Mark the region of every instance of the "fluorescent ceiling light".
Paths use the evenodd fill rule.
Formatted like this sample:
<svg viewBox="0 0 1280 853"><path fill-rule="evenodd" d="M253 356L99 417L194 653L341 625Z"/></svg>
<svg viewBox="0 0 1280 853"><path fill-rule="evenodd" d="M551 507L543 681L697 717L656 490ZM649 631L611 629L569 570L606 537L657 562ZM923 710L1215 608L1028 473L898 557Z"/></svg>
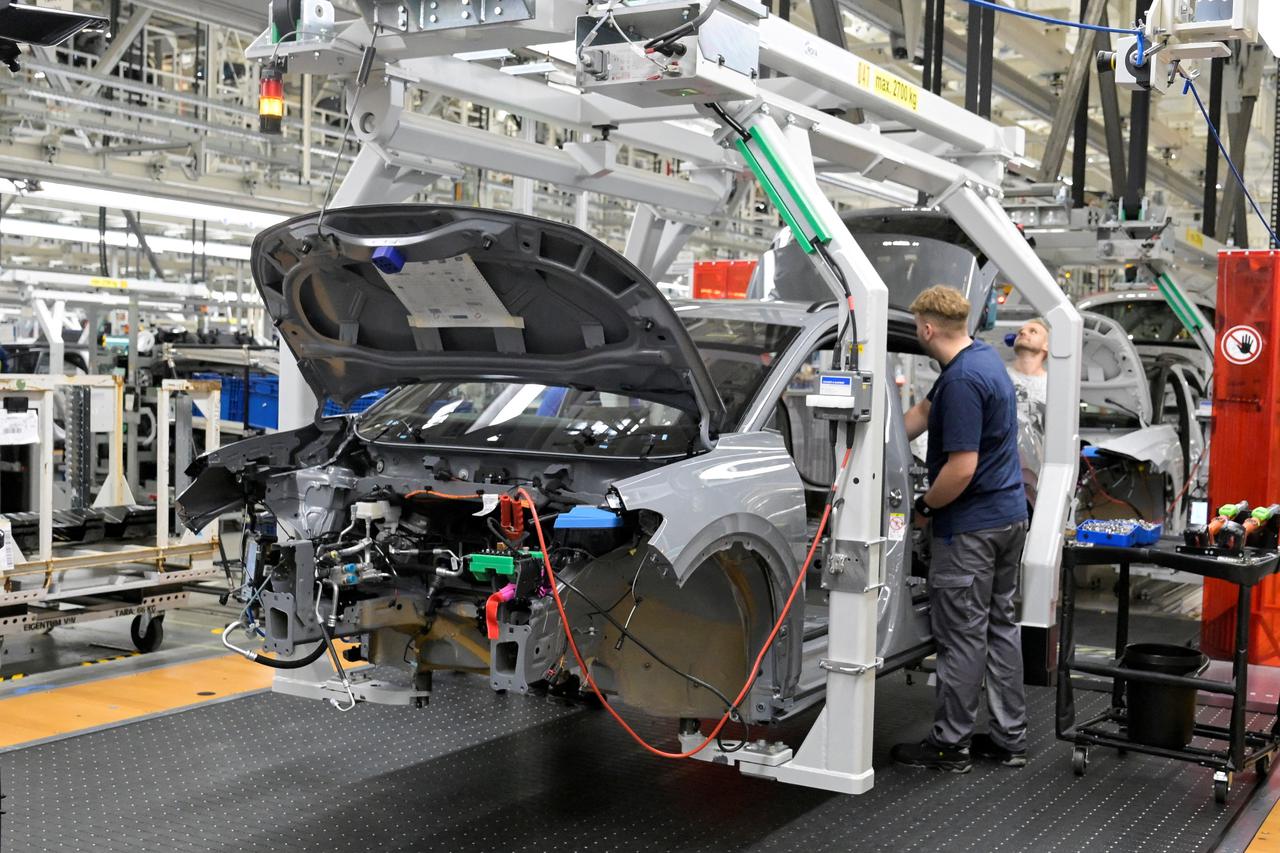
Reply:
<svg viewBox="0 0 1280 853"><path fill-rule="evenodd" d="M132 193L115 191L42 180L37 191L24 193L11 179L0 179L0 193L16 194L25 197L51 200L193 220L216 222L261 230L285 220L285 216L246 209Z"/></svg>
<svg viewBox="0 0 1280 853"><path fill-rule="evenodd" d="M503 73L514 76L542 74L552 73L558 70L558 66L554 63L549 61L527 63L518 65L510 65L502 66L499 70Z"/></svg>
<svg viewBox="0 0 1280 853"><path fill-rule="evenodd" d="M69 292L37 290L32 293L32 298L48 301L60 301L85 304L94 304L112 306L127 306L131 300L129 296L98 292L73 293ZM181 303L174 302L147 300L139 300L137 304L141 307L165 311L182 312L185 306Z"/></svg>
<svg viewBox="0 0 1280 853"><path fill-rule="evenodd" d="M455 53L454 57L458 59L471 62L481 61L504 60L515 56L509 49L491 49L478 51Z"/></svg>
<svg viewBox="0 0 1280 853"><path fill-rule="evenodd" d="M0 230L4 234L91 244L99 243L99 233L96 228L78 227L6 217L0 220ZM226 243L201 243L183 239L155 236L147 236L147 243L154 251L188 255L193 254L237 260L248 260L251 255L249 246ZM137 248L138 244L136 236L131 232L107 230L104 239L108 246Z"/></svg>

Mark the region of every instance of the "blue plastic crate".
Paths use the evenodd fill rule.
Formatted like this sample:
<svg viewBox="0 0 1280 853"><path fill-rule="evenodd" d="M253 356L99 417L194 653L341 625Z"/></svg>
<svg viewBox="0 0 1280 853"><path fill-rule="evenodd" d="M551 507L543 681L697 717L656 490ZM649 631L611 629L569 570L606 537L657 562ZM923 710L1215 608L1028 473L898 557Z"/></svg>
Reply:
<svg viewBox="0 0 1280 853"><path fill-rule="evenodd" d="M278 377L254 372L250 377L249 400L249 426L257 428L276 428L278 424ZM217 380L221 381L220 419L239 423L244 420L245 391L243 374L201 372L192 374L192 378L202 380ZM197 406L196 413L201 415Z"/></svg>
<svg viewBox="0 0 1280 853"><path fill-rule="evenodd" d="M277 376L262 374L253 374L250 379L249 400L249 423L253 428L278 428L279 388L279 380ZM228 418L235 421L243 418L243 410L235 410L239 413Z"/></svg>
<svg viewBox="0 0 1280 853"><path fill-rule="evenodd" d="M340 406L332 400L326 400L322 412L322 416L329 417L345 414L355 414L364 412L387 394L388 389L380 389L365 394L358 398L345 408Z"/></svg>
<svg viewBox="0 0 1280 853"><path fill-rule="evenodd" d="M1163 524L1139 521L1135 533L1135 544L1140 545L1148 545L1157 544L1163 533Z"/></svg>
<svg viewBox="0 0 1280 853"><path fill-rule="evenodd" d="M1085 543L1123 547L1131 547L1135 545L1140 527L1139 522L1128 520L1103 520L1091 519L1080 523L1076 531L1076 540ZM1128 532L1113 532L1107 528L1118 525L1125 528Z"/></svg>

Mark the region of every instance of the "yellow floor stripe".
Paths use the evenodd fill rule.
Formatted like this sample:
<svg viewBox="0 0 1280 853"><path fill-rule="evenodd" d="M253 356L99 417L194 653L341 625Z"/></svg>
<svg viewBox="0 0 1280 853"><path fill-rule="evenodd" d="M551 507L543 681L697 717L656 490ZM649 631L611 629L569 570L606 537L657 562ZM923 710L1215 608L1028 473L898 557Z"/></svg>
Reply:
<svg viewBox="0 0 1280 853"><path fill-rule="evenodd" d="M120 722L269 688L274 671L236 655L229 654L194 662L175 664L154 669L0 699L0 749Z"/></svg>
<svg viewBox="0 0 1280 853"><path fill-rule="evenodd" d="M1246 849L1246 853L1280 853L1280 802L1271 811Z"/></svg>

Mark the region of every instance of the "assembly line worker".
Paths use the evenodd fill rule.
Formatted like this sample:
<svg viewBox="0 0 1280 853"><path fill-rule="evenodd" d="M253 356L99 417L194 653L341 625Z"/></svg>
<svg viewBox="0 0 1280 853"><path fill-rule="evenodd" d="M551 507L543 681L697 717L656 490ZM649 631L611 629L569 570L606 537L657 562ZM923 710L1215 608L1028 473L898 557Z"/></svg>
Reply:
<svg viewBox="0 0 1280 853"><path fill-rule="evenodd" d="M918 524L925 518L932 520L932 557L928 581L932 632L937 645L935 721L929 736L920 742L895 745L890 753L896 762L968 773L972 755L1017 767L1026 764L1026 713L1020 631L1015 619L1014 598L1028 519L1016 444L1015 391L1000 356L989 346L968 336L969 303L960 292L941 285L922 292L911 306L921 347L942 369L926 399L905 412L907 433L913 439L928 430L927 466L931 487L915 504ZM974 734L984 677L991 719L990 734Z"/></svg>
<svg viewBox="0 0 1280 853"><path fill-rule="evenodd" d="M1047 394L1047 370L1049 335L1047 326L1041 319L1032 319L1023 324L1012 338L1013 360L1008 369L1015 390L1019 431L1019 454L1024 464L1022 475L1029 502L1034 502L1038 479L1039 462L1043 457L1043 441L1045 426Z"/></svg>

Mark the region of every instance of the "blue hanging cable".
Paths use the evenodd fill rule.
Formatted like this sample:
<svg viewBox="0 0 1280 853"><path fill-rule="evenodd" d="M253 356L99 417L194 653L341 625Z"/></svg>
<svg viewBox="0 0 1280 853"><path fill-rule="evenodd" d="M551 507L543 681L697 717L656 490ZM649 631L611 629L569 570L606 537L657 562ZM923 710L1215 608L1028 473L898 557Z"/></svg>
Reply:
<svg viewBox="0 0 1280 853"><path fill-rule="evenodd" d="M970 4L1048 24L1101 32L1116 33L1136 36L1138 49L1135 63L1140 66L1145 62L1145 38L1142 29L1115 28L1056 18L1000 5L989 0L965 0ZM1215 127L1191 78L1185 74L1184 94L1192 94L1211 135L1253 210L1269 234L1273 246L1280 247L1280 238L1272 227L1249 191L1242 175L1230 157Z"/></svg>
<svg viewBox="0 0 1280 853"><path fill-rule="evenodd" d="M1140 29L1120 28L1089 24L1077 21L1066 20L1001 5L989 0L966 0L969 4L1055 26L1061 26L1092 31L1135 36L1137 40L1137 52L1135 64L1139 66L1145 65L1146 55L1145 33Z"/></svg>
<svg viewBox="0 0 1280 853"><path fill-rule="evenodd" d="M1230 157L1227 150L1220 137L1217 129L1212 122L1191 77L1186 76L1183 94L1191 93L1194 98L1212 137L1249 203L1268 233L1273 246L1280 246L1280 240L1249 191L1242 175Z"/></svg>

